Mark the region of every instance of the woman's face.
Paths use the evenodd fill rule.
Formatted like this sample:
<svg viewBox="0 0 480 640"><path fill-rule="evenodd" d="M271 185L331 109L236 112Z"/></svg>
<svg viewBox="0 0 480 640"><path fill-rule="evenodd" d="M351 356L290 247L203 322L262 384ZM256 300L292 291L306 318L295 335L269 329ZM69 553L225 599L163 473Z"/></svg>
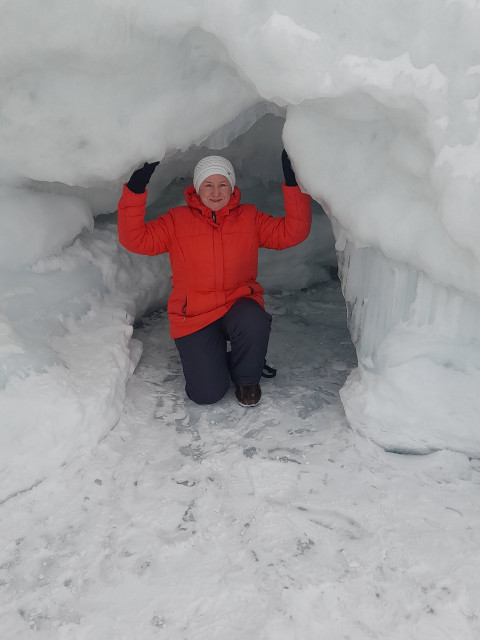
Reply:
<svg viewBox="0 0 480 640"><path fill-rule="evenodd" d="M218 174L210 176L203 181L199 187L198 194L203 204L211 210L215 212L219 210L228 204L232 191L231 185L227 178Z"/></svg>

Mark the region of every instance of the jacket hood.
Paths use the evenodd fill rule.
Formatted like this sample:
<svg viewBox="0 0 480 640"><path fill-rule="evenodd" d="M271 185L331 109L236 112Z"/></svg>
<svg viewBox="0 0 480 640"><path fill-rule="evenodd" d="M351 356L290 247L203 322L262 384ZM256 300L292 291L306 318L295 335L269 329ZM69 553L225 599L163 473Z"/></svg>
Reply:
<svg viewBox="0 0 480 640"><path fill-rule="evenodd" d="M188 206L198 210L203 214L209 214L211 210L203 204L192 183L184 192L186 201ZM225 207L216 212L217 217L219 216L226 215L233 209L239 206L241 198L241 191L235 186L228 203Z"/></svg>

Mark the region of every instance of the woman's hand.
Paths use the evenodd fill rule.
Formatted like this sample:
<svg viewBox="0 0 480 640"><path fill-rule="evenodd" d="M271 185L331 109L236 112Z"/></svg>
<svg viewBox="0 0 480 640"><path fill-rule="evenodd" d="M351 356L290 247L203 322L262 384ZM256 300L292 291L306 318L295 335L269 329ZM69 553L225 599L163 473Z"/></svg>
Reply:
<svg viewBox="0 0 480 640"><path fill-rule="evenodd" d="M159 161L152 163L147 163L146 161L143 167L134 171L127 185L128 189L134 193L139 194L144 193L146 187L156 167L159 163Z"/></svg>

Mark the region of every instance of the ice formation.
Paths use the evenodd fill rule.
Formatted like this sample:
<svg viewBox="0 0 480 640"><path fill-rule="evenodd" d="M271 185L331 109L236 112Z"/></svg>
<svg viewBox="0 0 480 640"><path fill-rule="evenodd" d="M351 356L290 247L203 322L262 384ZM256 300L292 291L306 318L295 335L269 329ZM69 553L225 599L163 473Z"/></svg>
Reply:
<svg viewBox="0 0 480 640"><path fill-rule="evenodd" d="M8 495L30 485L81 447L93 444L119 419L126 380L139 355L138 345L130 341L133 318L167 299L169 267L165 255L151 260L128 254L117 247L113 217L100 216L93 231L93 216L115 210L122 183L143 160L162 160L149 191L152 215L180 197L180 187L205 149L221 150L235 163L244 191L260 198L258 186L281 180L278 155L283 143L289 152L303 188L324 207L332 223L351 330L360 362L341 394L350 424L389 450L414 451L451 448L476 456L480 454L479 413L480 197L479 101L480 97L480 8L476 1L422 0L371 2L289 0L225 3L219 0L135 2L131 0L51 1L47 10L41 0L20 0L2 6L0 156L0 353L1 357L0 430L3 495ZM309 243L280 262L262 255L268 287L296 288L323 278L331 257L326 226L319 214Z"/></svg>

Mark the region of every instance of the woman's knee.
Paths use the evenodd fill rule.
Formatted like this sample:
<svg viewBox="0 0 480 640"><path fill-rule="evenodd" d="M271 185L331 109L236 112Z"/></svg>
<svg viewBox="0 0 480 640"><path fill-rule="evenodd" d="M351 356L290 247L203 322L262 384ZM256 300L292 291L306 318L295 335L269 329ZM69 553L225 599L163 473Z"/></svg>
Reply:
<svg viewBox="0 0 480 640"><path fill-rule="evenodd" d="M249 298L240 298L230 309L227 313L224 319L229 330L232 331L236 328L242 328L242 330L253 330L255 333L258 329L269 334L272 320L271 314L270 316L259 303Z"/></svg>
<svg viewBox="0 0 480 640"><path fill-rule="evenodd" d="M229 382L227 386L217 387L213 385L207 387L199 388L191 387L193 386L187 384L185 388L186 394L188 398L197 404L202 405L208 405L217 403L224 397L230 386Z"/></svg>

